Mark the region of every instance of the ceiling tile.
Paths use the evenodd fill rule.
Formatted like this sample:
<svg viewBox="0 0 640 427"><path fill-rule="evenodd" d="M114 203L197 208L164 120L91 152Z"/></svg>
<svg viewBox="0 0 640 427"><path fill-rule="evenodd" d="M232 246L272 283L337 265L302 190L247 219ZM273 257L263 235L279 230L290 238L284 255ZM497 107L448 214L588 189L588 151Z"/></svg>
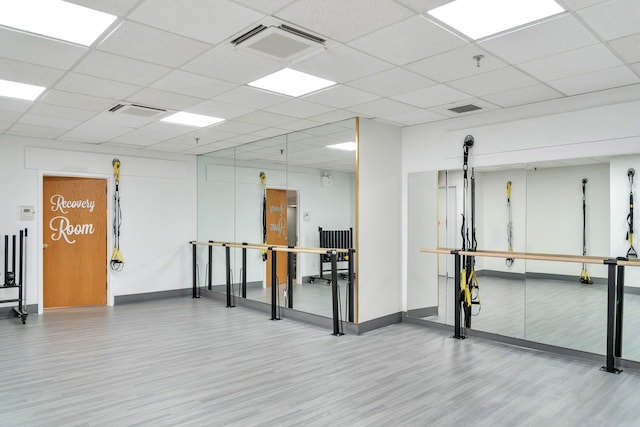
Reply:
<svg viewBox="0 0 640 427"><path fill-rule="evenodd" d="M114 103L113 99L108 99L62 91L56 90L50 90L45 92L45 94L40 101L45 104L55 105L83 110L99 112L104 111L112 107Z"/></svg>
<svg viewBox="0 0 640 427"><path fill-rule="evenodd" d="M29 113L47 117L84 121L96 115L96 112L88 110L60 106L41 103L36 103L29 111Z"/></svg>
<svg viewBox="0 0 640 427"><path fill-rule="evenodd" d="M610 41L609 44L622 58L626 63L632 63L640 61L640 34L634 35Z"/></svg>
<svg viewBox="0 0 640 427"><path fill-rule="evenodd" d="M145 88L125 99L129 101L153 107L177 111L187 109L203 101L202 98L197 98L173 93L151 88Z"/></svg>
<svg viewBox="0 0 640 427"><path fill-rule="evenodd" d="M242 106L255 109L260 109L272 106L284 102L291 99L290 97L245 86L240 86L217 97L214 100L219 102Z"/></svg>
<svg viewBox="0 0 640 427"><path fill-rule="evenodd" d="M562 94L543 84L534 85L498 93L489 95L483 96L484 99L494 104L505 108L548 100L562 97Z"/></svg>
<svg viewBox="0 0 640 427"><path fill-rule="evenodd" d="M351 0L347 1L339 0L299 0L277 13L277 17L296 23L303 27L329 38L343 42L349 41L407 18L411 15L411 11L393 2L385 0Z"/></svg>
<svg viewBox="0 0 640 427"><path fill-rule="evenodd" d="M291 132L304 130L313 127L319 126L324 123L307 119L301 119L290 122L278 125L281 128Z"/></svg>
<svg viewBox="0 0 640 427"><path fill-rule="evenodd" d="M482 99L478 98L470 98L465 100L459 101L455 103L438 106L430 108L429 111L446 116L455 118L470 115L480 114L485 112L495 110L499 108L491 103ZM456 107L464 106L471 104L476 105L482 109L470 111L462 113L459 113L449 110Z"/></svg>
<svg viewBox="0 0 640 427"><path fill-rule="evenodd" d="M46 38L10 30L6 29L0 27L0 51L3 57L11 59L54 68L65 69L69 68L74 64L87 52L87 48Z"/></svg>
<svg viewBox="0 0 640 427"><path fill-rule="evenodd" d="M64 91L103 98L118 99L124 99L138 90L139 86L132 85L120 82L85 75L76 73L68 73L57 83L54 89Z"/></svg>
<svg viewBox="0 0 640 427"><path fill-rule="evenodd" d="M227 91L237 86L236 84L209 78L179 70L175 70L151 85L153 88L165 90L170 92L202 98L206 99L214 97Z"/></svg>
<svg viewBox="0 0 640 427"><path fill-rule="evenodd" d="M75 120L67 119L43 116L32 114L24 114L17 123L36 125L55 128L62 129L71 129L79 125L83 121L79 119Z"/></svg>
<svg viewBox="0 0 640 427"><path fill-rule="evenodd" d="M533 85L539 83L535 79L513 68L508 67L504 68L473 76L450 82L447 84L464 92L469 93L475 96L481 96L496 93L527 86Z"/></svg>
<svg viewBox="0 0 640 427"><path fill-rule="evenodd" d="M333 110L327 113L321 114L314 116L309 117L308 119L322 123L332 123L347 119L351 119L351 118L355 117L354 113L349 111L337 109L333 109Z"/></svg>
<svg viewBox="0 0 640 427"><path fill-rule="evenodd" d="M189 112L228 119L233 119L233 118L248 114L256 110L256 108L250 108L236 105L228 104L210 100L207 100L189 107Z"/></svg>
<svg viewBox="0 0 640 427"><path fill-rule="evenodd" d="M66 1L90 8L121 17L125 16L140 0L111 0L107 1L101 0L66 0Z"/></svg>
<svg viewBox="0 0 640 427"><path fill-rule="evenodd" d="M629 65L631 69L634 70L637 75L640 75L640 62L637 63Z"/></svg>
<svg viewBox="0 0 640 427"><path fill-rule="evenodd" d="M469 45L444 53L440 54L406 65L406 68L431 79L438 82L446 82L487 72L493 70L505 67L507 64L474 44ZM480 65L473 57L477 55L485 56L480 60Z"/></svg>
<svg viewBox="0 0 640 427"><path fill-rule="evenodd" d="M252 124L243 122L239 122L234 120L228 120L215 127L224 132L239 134L251 133L262 129L262 126Z"/></svg>
<svg viewBox="0 0 640 427"><path fill-rule="evenodd" d="M432 122L442 120L447 118L446 116L422 109L417 109L395 114L382 117L384 119L407 126L420 124Z"/></svg>
<svg viewBox="0 0 640 427"><path fill-rule="evenodd" d="M125 22L97 47L100 50L148 62L171 67L178 67L191 60L212 46L211 45L129 21Z"/></svg>
<svg viewBox="0 0 640 427"><path fill-rule="evenodd" d="M611 68L622 65L620 61L611 51L601 44L597 44L589 46L523 63L518 65L518 67L535 77L543 81L554 80L575 75L596 71L602 69Z"/></svg>
<svg viewBox="0 0 640 427"><path fill-rule="evenodd" d="M294 2L296 0L234 0L235 2L258 11L271 15L288 5Z"/></svg>
<svg viewBox="0 0 640 427"><path fill-rule="evenodd" d="M99 51L91 51L74 69L74 71L84 74L132 84L146 86L171 71L171 68L140 61L134 59Z"/></svg>
<svg viewBox="0 0 640 427"><path fill-rule="evenodd" d="M23 112L27 110L34 105L33 102L29 101L3 97L0 97L0 110L4 111L17 112Z"/></svg>
<svg viewBox="0 0 640 427"><path fill-rule="evenodd" d="M22 114L22 112L9 111L0 109L0 121L10 124L7 127L12 123L18 120Z"/></svg>
<svg viewBox="0 0 640 427"><path fill-rule="evenodd" d="M224 0L216 0L214 4L209 0L147 0L130 15L129 19L136 21L184 36L214 44L218 43L262 19L265 15L238 4Z"/></svg>
<svg viewBox="0 0 640 427"><path fill-rule="evenodd" d="M393 67L392 65L366 54L340 44L339 46L329 49L300 62L294 64L289 67L291 68L333 81L343 83Z"/></svg>
<svg viewBox="0 0 640 427"><path fill-rule="evenodd" d="M265 111L257 111L247 115L237 118L237 121L249 123L263 126L275 126L296 120L296 118L294 117L284 115ZM258 132L259 131L253 132L251 134Z"/></svg>
<svg viewBox="0 0 640 427"><path fill-rule="evenodd" d="M353 87L382 96L388 97L430 86L435 84L435 82L412 72L397 67L392 69L388 70L350 82L348 86Z"/></svg>
<svg viewBox="0 0 640 427"><path fill-rule="evenodd" d="M605 40L611 40L640 32L639 24L640 20L640 2L637 0L613 0L608 2L599 4L589 8L579 11L580 17Z"/></svg>
<svg viewBox="0 0 640 427"><path fill-rule="evenodd" d="M417 13L421 14L450 2L452 0L395 0L401 4Z"/></svg>
<svg viewBox="0 0 640 427"><path fill-rule="evenodd" d="M415 107L389 99L385 98L349 107L350 110L368 117L379 117L393 115L413 110L415 109Z"/></svg>
<svg viewBox="0 0 640 427"><path fill-rule="evenodd" d="M512 64L517 64L550 55L594 44L599 42L579 21L568 13L547 21L480 42L480 46L485 49Z"/></svg>
<svg viewBox="0 0 640 427"><path fill-rule="evenodd" d="M430 21L422 16L415 16L404 21L349 43L351 46L369 53L374 56L398 65L402 65L466 45L466 41Z"/></svg>
<svg viewBox="0 0 640 427"><path fill-rule="evenodd" d="M8 80L35 85L47 87L51 87L64 73L62 70L46 67L19 61L16 61L4 58L0 58L0 79Z"/></svg>
<svg viewBox="0 0 640 427"><path fill-rule="evenodd" d="M126 127L116 126L112 120L104 120L102 114L85 122L72 130L65 133L59 137L60 139L92 143L99 143L108 141L133 130L131 127Z"/></svg>
<svg viewBox="0 0 640 427"><path fill-rule="evenodd" d="M574 95L633 84L640 83L640 78L625 66L613 68L552 81L547 84L567 95Z"/></svg>
<svg viewBox="0 0 640 427"><path fill-rule="evenodd" d="M264 109L268 111L286 115L300 118L304 118L331 111L330 107L325 106L309 102L299 99L295 99Z"/></svg>
<svg viewBox="0 0 640 427"><path fill-rule="evenodd" d="M12 126L5 132L6 134L15 135L35 137L49 139L55 139L59 137L67 131L67 129L63 129L29 124L25 124L17 123Z"/></svg>
<svg viewBox="0 0 640 427"><path fill-rule="evenodd" d="M112 139L113 142L123 143L133 145L147 146L182 135L194 132L198 128L177 125L160 122L153 122Z"/></svg>
<svg viewBox="0 0 640 427"><path fill-rule="evenodd" d="M574 10L577 10L585 8L592 6L596 4L605 2L610 0L563 0L563 3L568 7Z"/></svg>
<svg viewBox="0 0 640 427"><path fill-rule="evenodd" d="M423 108L431 107L448 103L456 102L461 100L469 98L470 95L447 86L443 84L439 84L433 86L403 94L392 97L395 100Z"/></svg>
<svg viewBox="0 0 640 427"><path fill-rule="evenodd" d="M10 120L12 121L2 121L1 118L1 114L2 112L0 110L0 131L4 132L6 130L13 125L13 119Z"/></svg>
<svg viewBox="0 0 640 427"><path fill-rule="evenodd" d="M374 100L380 97L363 91L342 85L338 85L307 96L303 98L312 102L331 106L335 108L343 108L354 105Z"/></svg>
<svg viewBox="0 0 640 427"><path fill-rule="evenodd" d="M242 84L248 83L285 67L285 65L279 62L257 54L252 54L240 49L236 49L229 43L223 43L208 51L199 57L182 67L182 69L195 73L217 79Z"/></svg>

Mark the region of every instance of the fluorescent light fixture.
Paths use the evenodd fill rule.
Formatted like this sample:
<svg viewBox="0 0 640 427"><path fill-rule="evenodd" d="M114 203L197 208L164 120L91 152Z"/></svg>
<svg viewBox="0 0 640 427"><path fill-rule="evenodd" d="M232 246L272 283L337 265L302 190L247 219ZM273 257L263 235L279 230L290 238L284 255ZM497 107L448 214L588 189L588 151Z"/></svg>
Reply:
<svg viewBox="0 0 640 427"><path fill-rule="evenodd" d="M474 40L488 36L538 20L563 12L565 10L553 0L456 0L426 12L430 15Z"/></svg>
<svg viewBox="0 0 640 427"><path fill-rule="evenodd" d="M357 146L356 142L343 142L345 143L340 143L326 146L327 148L343 150L348 151L356 151L357 147Z"/></svg>
<svg viewBox="0 0 640 427"><path fill-rule="evenodd" d="M14 98L32 101L36 99L45 89L44 87L21 83L10 81L0 79L0 96L5 97Z"/></svg>
<svg viewBox="0 0 640 427"><path fill-rule="evenodd" d="M196 114L184 112L178 112L164 118L160 121L176 124L198 127L205 127L217 123L224 121L225 119L215 117Z"/></svg>
<svg viewBox="0 0 640 427"><path fill-rule="evenodd" d="M15 1L0 1L0 25L38 34L79 44L89 46L116 20L116 16L60 0L17 0Z"/></svg>
<svg viewBox="0 0 640 427"><path fill-rule="evenodd" d="M324 79L288 68L286 68L249 83L247 85L295 97L301 96L337 84L335 82Z"/></svg>

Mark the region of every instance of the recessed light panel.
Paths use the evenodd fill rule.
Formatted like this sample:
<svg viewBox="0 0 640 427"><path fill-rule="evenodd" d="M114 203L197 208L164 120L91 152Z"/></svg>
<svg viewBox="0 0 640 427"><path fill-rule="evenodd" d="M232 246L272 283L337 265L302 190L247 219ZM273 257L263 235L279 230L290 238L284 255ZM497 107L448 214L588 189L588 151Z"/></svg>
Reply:
<svg viewBox="0 0 640 427"><path fill-rule="evenodd" d="M456 0L427 12L430 15L474 40L488 36L538 20L563 12L565 10L553 0Z"/></svg>
<svg viewBox="0 0 640 427"><path fill-rule="evenodd" d="M279 71L247 84L250 86L295 97L298 97L336 84L335 82L324 79L288 68L285 68Z"/></svg>
<svg viewBox="0 0 640 427"><path fill-rule="evenodd" d="M10 81L0 79L0 96L5 97L27 100L31 101L37 98L45 89L44 87L21 83Z"/></svg>
<svg viewBox="0 0 640 427"><path fill-rule="evenodd" d="M205 127L217 123L224 121L225 119L215 117L196 114L184 112L178 112L160 120L163 122L198 127Z"/></svg>
<svg viewBox="0 0 640 427"><path fill-rule="evenodd" d="M328 145L327 148L336 149L347 151L356 151L357 147L357 146L356 142L343 142L345 143L341 143L330 145Z"/></svg>
<svg viewBox="0 0 640 427"><path fill-rule="evenodd" d="M83 45L89 46L116 20L116 16L60 0L17 0L15 1L0 1L0 25L38 34Z"/></svg>

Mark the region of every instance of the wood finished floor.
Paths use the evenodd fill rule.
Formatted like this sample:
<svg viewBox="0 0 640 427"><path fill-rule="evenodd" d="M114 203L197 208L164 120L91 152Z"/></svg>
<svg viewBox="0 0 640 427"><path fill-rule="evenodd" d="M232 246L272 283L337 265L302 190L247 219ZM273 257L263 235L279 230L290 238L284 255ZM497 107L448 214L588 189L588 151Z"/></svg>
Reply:
<svg viewBox="0 0 640 427"><path fill-rule="evenodd" d="M392 325L363 335L334 337L326 330L287 320L270 322L264 314L241 308L226 309L218 300L182 298L109 307L51 310L39 316L30 316L26 326L12 320L0 320L0 426L455 426L637 426L640 418L640 373L627 370L620 375L601 372L593 363L484 341L479 339L453 340L448 334L406 324Z"/></svg>

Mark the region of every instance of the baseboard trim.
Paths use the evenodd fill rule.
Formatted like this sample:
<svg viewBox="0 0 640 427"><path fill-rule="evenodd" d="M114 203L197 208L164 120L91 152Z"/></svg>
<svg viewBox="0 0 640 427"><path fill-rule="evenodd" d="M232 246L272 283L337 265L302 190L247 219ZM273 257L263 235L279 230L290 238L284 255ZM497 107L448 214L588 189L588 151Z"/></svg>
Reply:
<svg viewBox="0 0 640 427"><path fill-rule="evenodd" d="M124 304L137 303L154 300L173 298L180 297L192 296L193 292L192 288L181 288L183 289L178 289L145 293L114 296L114 305L120 305Z"/></svg>
<svg viewBox="0 0 640 427"><path fill-rule="evenodd" d="M407 312L402 312L403 316L414 317L419 318L424 317L437 316L439 311L438 310L438 306L434 306L430 307L426 307L415 309L407 310Z"/></svg>

